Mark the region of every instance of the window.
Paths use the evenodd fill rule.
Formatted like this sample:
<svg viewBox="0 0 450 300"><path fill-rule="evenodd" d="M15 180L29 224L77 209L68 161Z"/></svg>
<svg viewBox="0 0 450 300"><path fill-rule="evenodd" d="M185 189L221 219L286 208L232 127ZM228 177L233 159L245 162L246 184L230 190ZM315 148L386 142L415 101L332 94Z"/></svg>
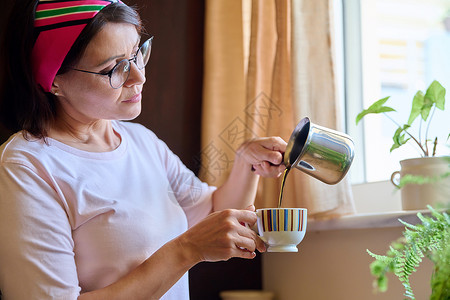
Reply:
<svg viewBox="0 0 450 300"><path fill-rule="evenodd" d="M440 153L448 155L450 148L444 145L450 128L450 47L450 0L344 0L335 7L336 15L337 33L341 25L343 54L337 57L342 57L341 72L343 78L341 90L345 100L345 116L347 132L355 139L356 147L354 164L350 172L352 183L358 183L388 180L393 172L400 169L399 160L420 156L414 147L406 145L389 153L393 134L397 126L383 115L369 115L357 127L354 120L357 114L376 100L387 96L391 96L386 105L405 111L396 113L395 119L400 119L403 125L407 120L410 112L412 98L418 89L424 91L433 80L438 80L446 89L447 108L444 112L438 110L433 117L433 124L430 130L431 136L438 135L441 146ZM340 34L337 34L338 48Z"/></svg>

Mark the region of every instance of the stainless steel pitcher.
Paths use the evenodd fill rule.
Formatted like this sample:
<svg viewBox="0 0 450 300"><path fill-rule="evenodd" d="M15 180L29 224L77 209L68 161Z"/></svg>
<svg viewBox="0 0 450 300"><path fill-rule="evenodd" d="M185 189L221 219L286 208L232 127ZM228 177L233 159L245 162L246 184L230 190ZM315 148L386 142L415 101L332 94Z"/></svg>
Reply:
<svg viewBox="0 0 450 300"><path fill-rule="evenodd" d="M311 176L327 184L335 184L341 181L347 173L350 167L354 157L354 144L352 139L347 135L343 133L313 124L307 116L300 121L291 135L284 156L284 163L287 169L294 167Z"/></svg>

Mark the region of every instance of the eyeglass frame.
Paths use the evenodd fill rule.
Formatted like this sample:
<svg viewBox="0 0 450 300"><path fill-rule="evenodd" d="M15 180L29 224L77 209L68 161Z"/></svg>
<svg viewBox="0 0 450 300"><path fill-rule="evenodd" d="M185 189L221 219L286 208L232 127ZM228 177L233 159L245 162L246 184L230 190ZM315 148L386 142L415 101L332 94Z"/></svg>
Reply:
<svg viewBox="0 0 450 300"><path fill-rule="evenodd" d="M151 51L152 43L154 36L152 36L144 42L138 49L135 54L134 57L128 59L124 59L120 61L109 71L105 73L88 71L75 68L71 68L73 70L85 73L98 75L107 76L109 77L109 81L110 85L113 89L118 89L122 87L128 79L130 73L131 67L128 72L127 76L123 83L119 86L115 88L112 84L112 75L116 69L118 65L119 65L124 61L128 61L129 66L133 61L137 67L137 65L136 60L139 52L142 48L148 41L149 45L149 49L150 53L149 56L151 55ZM137 68L140 70L144 69L148 62L148 59L147 61L142 68Z"/></svg>

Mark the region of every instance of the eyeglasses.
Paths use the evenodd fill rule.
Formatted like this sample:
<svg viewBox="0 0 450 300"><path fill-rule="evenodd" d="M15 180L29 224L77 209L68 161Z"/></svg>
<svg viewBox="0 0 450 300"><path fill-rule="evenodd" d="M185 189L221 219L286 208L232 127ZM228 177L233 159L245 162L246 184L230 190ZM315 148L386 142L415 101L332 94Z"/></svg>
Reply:
<svg viewBox="0 0 450 300"><path fill-rule="evenodd" d="M73 68L74 70L86 73L107 76L109 77L110 84L113 89L117 89L123 86L128 79L130 73L131 67L131 62L134 62L139 70L144 69L150 57L152 44L153 36L152 36L141 45L137 51L135 56L129 59L124 59L117 63L110 71L106 72L94 72Z"/></svg>

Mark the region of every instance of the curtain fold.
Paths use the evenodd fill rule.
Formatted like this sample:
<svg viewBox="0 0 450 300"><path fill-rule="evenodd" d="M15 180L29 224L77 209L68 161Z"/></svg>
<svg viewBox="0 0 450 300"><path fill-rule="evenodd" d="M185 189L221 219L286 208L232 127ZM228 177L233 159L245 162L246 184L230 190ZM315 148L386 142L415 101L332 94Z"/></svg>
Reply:
<svg viewBox="0 0 450 300"><path fill-rule="evenodd" d="M335 65L332 17L332 0L292 0L292 66L293 82L292 86L296 115L298 119L308 115L313 123L337 130L343 130L338 127L341 123L339 118L340 114L339 101L336 90ZM308 208L311 213L317 218L327 218L354 213L355 211L349 180L345 178L336 185L327 185L300 172L294 174L296 190L294 196L287 198L296 206L301 205Z"/></svg>
<svg viewBox="0 0 450 300"><path fill-rule="evenodd" d="M225 160L213 162L211 152L231 160L239 143L246 139L265 136L280 136L287 141L291 133L302 117L309 116L315 124L339 130L339 103L336 93L331 18L331 0L252 0L251 6L239 0L206 0L205 65L202 146L202 165L201 178L212 184L221 184L228 174L231 163L223 164ZM295 169L287 177L282 207L307 207L312 218L326 218L353 213L354 209L350 186L347 178L337 185L329 186ZM281 179L261 178L256 201L256 207L277 207ZM243 20L250 20L250 43L245 40ZM219 174L217 170L222 168L227 170Z"/></svg>
<svg viewBox="0 0 450 300"><path fill-rule="evenodd" d="M235 150L246 139L245 120L245 90L243 35L242 8L241 0L215 0L206 2L205 13L204 80L202 114L202 143L200 157L201 166L199 176L205 181L213 185L220 186L229 175L234 157Z"/></svg>

